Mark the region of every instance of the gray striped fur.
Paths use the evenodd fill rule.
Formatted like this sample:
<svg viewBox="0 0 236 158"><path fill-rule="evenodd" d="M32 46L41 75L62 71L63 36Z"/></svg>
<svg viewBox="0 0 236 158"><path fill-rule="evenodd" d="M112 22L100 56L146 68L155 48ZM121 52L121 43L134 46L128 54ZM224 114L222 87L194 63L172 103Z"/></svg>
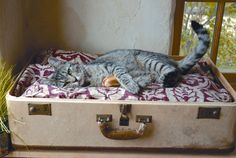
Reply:
<svg viewBox="0 0 236 158"><path fill-rule="evenodd" d="M141 50L133 49L126 49L114 50L106 53L90 63L82 65L63 63L52 58L49 59L49 63L55 67L56 74L52 77L52 81L56 85L63 87L70 87L93 86L102 86L102 82L105 77L109 75L115 75L121 86L130 92L135 94L140 92L140 88L144 88L144 87L153 82L157 82L161 83L165 87L171 87L176 85L181 78L182 75L187 73L200 59L206 52L209 46L210 41L209 36L206 29L196 22L192 20L192 27L198 36L199 41L196 47L194 48L192 53L179 62L177 62L171 59L166 55L159 53ZM65 83L62 86L61 83Z"/></svg>

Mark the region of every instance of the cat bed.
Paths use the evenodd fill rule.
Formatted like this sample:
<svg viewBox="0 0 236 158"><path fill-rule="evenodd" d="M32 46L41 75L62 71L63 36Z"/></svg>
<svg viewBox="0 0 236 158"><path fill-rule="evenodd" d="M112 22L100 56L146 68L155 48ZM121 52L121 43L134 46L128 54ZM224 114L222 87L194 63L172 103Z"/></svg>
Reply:
<svg viewBox="0 0 236 158"><path fill-rule="evenodd" d="M18 81L15 88L14 93L17 96L23 97L40 98L58 98L81 99L88 99L111 100L135 100L158 101L186 102L232 102L233 99L229 92L225 89L218 79L213 74L210 67L204 58L195 65L193 69L188 74L184 76L182 81L176 87L170 88L165 88L161 87L159 83L154 83L148 86L142 90L140 94L133 94L120 87L86 87L71 89L73 88L61 88L54 86L42 84L41 81L44 78L49 78L54 74L54 69L48 64L47 60L51 55L59 60L66 61L79 64L84 63L88 63L96 58L95 57L85 53L81 52L71 51L67 51L55 49L50 49L42 52L36 59L36 64L30 64L24 71Z"/></svg>

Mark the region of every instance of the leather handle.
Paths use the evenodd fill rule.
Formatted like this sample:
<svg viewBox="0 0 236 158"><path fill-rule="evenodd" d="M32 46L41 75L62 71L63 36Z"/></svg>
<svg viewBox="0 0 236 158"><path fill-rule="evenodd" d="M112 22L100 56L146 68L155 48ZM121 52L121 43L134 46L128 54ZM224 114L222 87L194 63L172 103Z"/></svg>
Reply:
<svg viewBox="0 0 236 158"><path fill-rule="evenodd" d="M143 136L147 126L145 123L140 123L139 128L137 129L131 130L133 129L129 130L126 130L114 129L108 124L110 123L104 122L98 122L100 130L104 137L111 139L118 140L126 140L135 139L139 138Z"/></svg>

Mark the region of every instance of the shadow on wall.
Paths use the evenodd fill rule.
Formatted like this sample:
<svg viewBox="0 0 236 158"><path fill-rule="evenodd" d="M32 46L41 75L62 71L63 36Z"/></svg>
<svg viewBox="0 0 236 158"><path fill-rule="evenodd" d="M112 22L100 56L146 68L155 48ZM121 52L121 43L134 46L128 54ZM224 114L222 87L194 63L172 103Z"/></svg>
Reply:
<svg viewBox="0 0 236 158"><path fill-rule="evenodd" d="M80 40L84 40L83 39L85 35L85 31L83 26L80 22L79 16L76 13L72 8L66 8L64 0L6 0L0 0L0 59L2 58L9 65L16 65L17 70L15 71L17 72L29 61L30 57L43 49L50 48L75 49L79 49Z"/></svg>
<svg viewBox="0 0 236 158"><path fill-rule="evenodd" d="M22 9L22 4L23 0L16 0L18 1L12 0L0 0L0 56L7 64L8 65L17 65L18 68L18 64L22 65L23 61L18 59L24 59L22 58L26 48L25 41L24 26L23 22Z"/></svg>
<svg viewBox="0 0 236 158"><path fill-rule="evenodd" d="M74 8L66 8L64 0L28 0L28 8L25 10L28 10L28 14L27 12L24 13L27 18L26 30L28 30L27 38L28 40L28 44L31 50L30 52L36 51L37 53L38 48L42 49L55 47L53 48L70 49L79 49L80 40L83 40L85 36L85 31L83 26L79 17L73 9Z"/></svg>

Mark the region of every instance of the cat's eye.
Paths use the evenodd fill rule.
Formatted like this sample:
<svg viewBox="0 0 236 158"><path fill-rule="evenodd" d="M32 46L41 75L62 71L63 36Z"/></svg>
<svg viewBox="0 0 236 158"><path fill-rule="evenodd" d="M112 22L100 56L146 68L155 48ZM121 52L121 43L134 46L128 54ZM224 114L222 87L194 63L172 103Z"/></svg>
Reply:
<svg viewBox="0 0 236 158"><path fill-rule="evenodd" d="M80 86L85 87L86 87L90 85L91 83L88 81L87 81L83 83L84 84Z"/></svg>
<svg viewBox="0 0 236 158"><path fill-rule="evenodd" d="M70 68L68 70L68 74L71 75L72 75L72 72Z"/></svg>

